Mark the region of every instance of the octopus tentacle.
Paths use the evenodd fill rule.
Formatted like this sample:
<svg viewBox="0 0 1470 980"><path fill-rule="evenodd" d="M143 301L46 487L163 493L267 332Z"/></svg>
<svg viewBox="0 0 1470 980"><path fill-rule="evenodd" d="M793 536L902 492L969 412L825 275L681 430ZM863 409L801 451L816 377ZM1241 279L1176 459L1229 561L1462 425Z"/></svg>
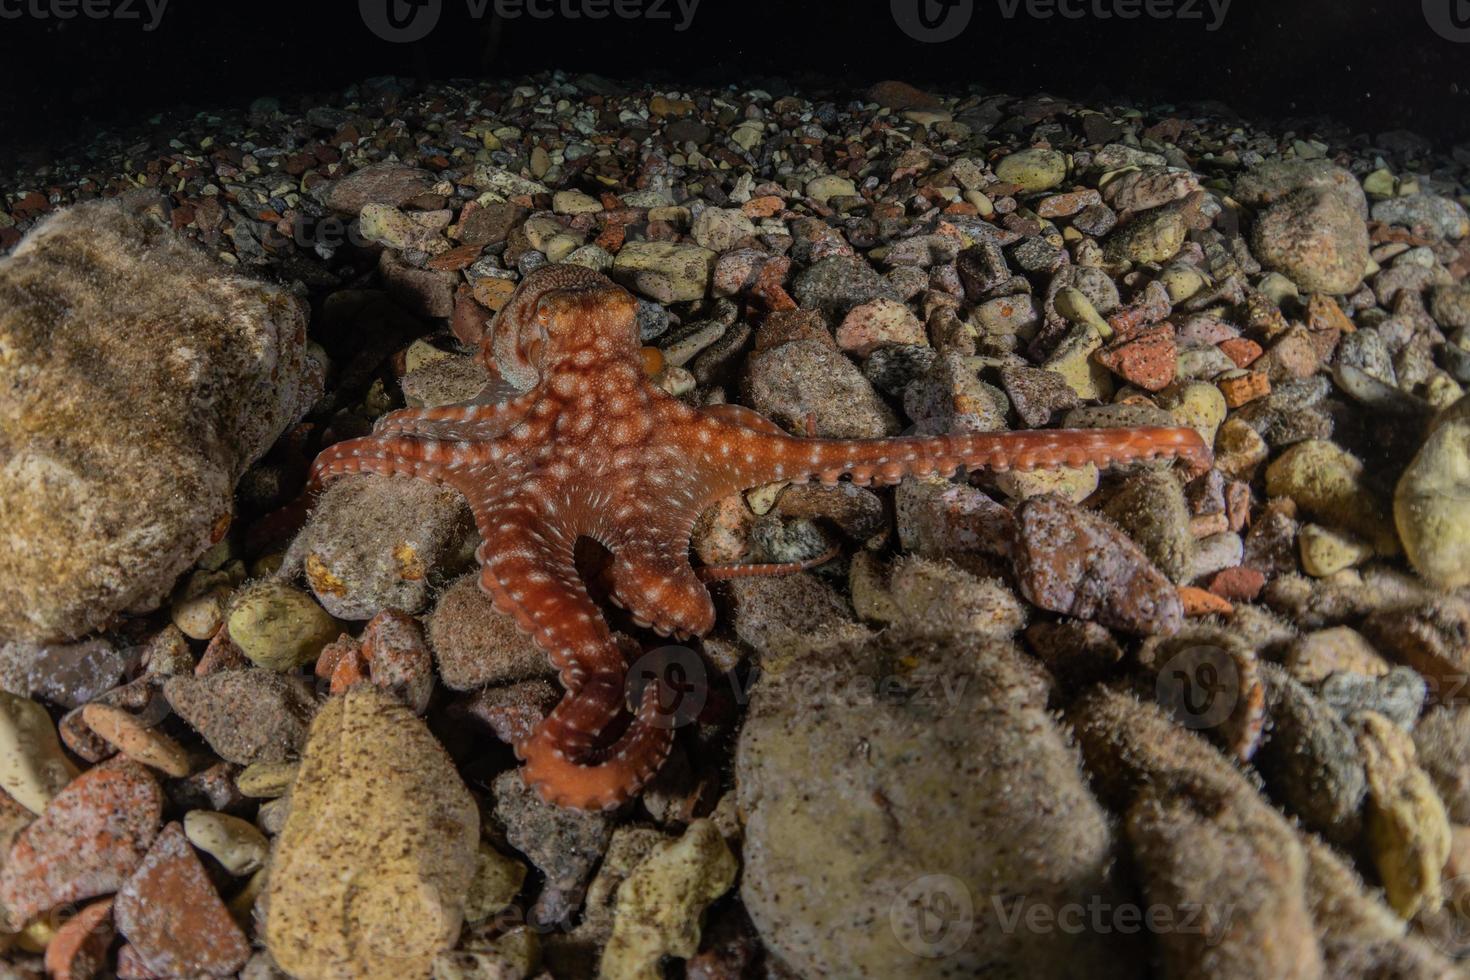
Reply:
<svg viewBox="0 0 1470 980"><path fill-rule="evenodd" d="M780 563L729 563L703 566L696 571L701 581L708 582L754 577L775 577L798 573L823 565L837 558L841 553L841 547L833 547L816 556L803 560Z"/></svg>
<svg viewBox="0 0 1470 980"><path fill-rule="evenodd" d="M683 556L676 557L650 548L621 548L615 554L612 569L614 598L631 614L638 625L652 628L661 635L680 634L703 635L713 628L716 613L709 593Z"/></svg>
<svg viewBox="0 0 1470 980"><path fill-rule="evenodd" d="M997 433L864 440L804 439L734 434L737 446L729 479L746 487L775 481L817 479L829 484L848 474L856 484L893 483L907 475L950 475L962 467L1004 471L1093 464L1105 467L1161 457L1181 457L1197 467L1207 464L1212 454L1197 432L1184 426L1123 429L1037 430Z"/></svg>
<svg viewBox="0 0 1470 980"><path fill-rule="evenodd" d="M476 402L425 409L402 409L383 416L373 428L376 436L402 435L449 441L465 441L495 438L503 434L524 418L534 403L532 395L505 388L515 392L514 397L488 403Z"/></svg>
<svg viewBox="0 0 1470 980"><path fill-rule="evenodd" d="M659 685L650 683L644 692L638 713L622 736L602 753L599 761L588 763L569 758L545 729L573 700L567 697L515 750L524 764L522 774L526 783L548 801L557 805L582 809L611 809L634 797L654 776L666 760L673 744L673 728L659 721L661 711Z"/></svg>
<svg viewBox="0 0 1470 980"><path fill-rule="evenodd" d="M308 495L322 488L327 481L340 476L361 473L371 473L388 476L405 476L437 482L448 482L446 466L451 460L450 454L439 444L422 443L412 439L369 436L337 443L322 451L313 462L304 495Z"/></svg>

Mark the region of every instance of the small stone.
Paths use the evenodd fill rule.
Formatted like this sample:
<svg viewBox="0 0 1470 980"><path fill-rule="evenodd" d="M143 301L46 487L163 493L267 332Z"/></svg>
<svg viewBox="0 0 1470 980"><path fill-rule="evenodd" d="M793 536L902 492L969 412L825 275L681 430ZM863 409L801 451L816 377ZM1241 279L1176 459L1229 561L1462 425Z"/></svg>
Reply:
<svg viewBox="0 0 1470 980"><path fill-rule="evenodd" d="M1031 367L1004 367L1001 372L1002 385L1018 415L1029 428L1041 428L1050 425L1060 414L1078 406L1080 399L1061 374Z"/></svg>
<svg viewBox="0 0 1470 980"><path fill-rule="evenodd" d="M161 976L227 975L239 970L251 954L249 943L228 912L177 822L169 824L159 833L145 859L116 896L114 913L119 929L150 971Z"/></svg>
<svg viewBox="0 0 1470 980"><path fill-rule="evenodd" d="M266 895L268 906L263 932L268 949L284 970L296 976L351 976L373 978L427 976L436 955L452 947L461 930L466 897L475 868L479 831L478 809L446 753L424 725L409 709L373 686L360 686L330 700L315 719L291 797L290 811L273 855Z"/></svg>
<svg viewBox="0 0 1470 980"><path fill-rule="evenodd" d="M527 858L546 878L545 888L535 907L537 920L547 922L560 921L574 909L579 901L579 889L584 885L606 849L611 833L610 819L606 813L562 808L546 802L533 790L526 786L519 772L512 770L500 773L492 785L493 813L496 820L504 829L507 842Z"/></svg>
<svg viewBox="0 0 1470 980"><path fill-rule="evenodd" d="M280 582L262 581L242 589L235 597L227 622L231 640L257 666L284 672L314 662L322 647L335 638L339 630L337 623L309 596Z"/></svg>
<svg viewBox="0 0 1470 980"><path fill-rule="evenodd" d="M1163 207L1144 212L1132 222L1115 230L1106 242L1105 255L1111 262L1166 263L1178 255L1188 235L1189 227L1183 210L1171 207Z"/></svg>
<svg viewBox="0 0 1470 980"><path fill-rule="evenodd" d="M1183 381L1165 388L1158 398L1159 405L1172 415L1177 423L1195 429L1207 446L1213 446L1220 427L1227 417L1228 405L1218 386L1202 381Z"/></svg>
<svg viewBox="0 0 1470 980"><path fill-rule="evenodd" d="M1465 642L1470 633L1470 605L1454 599L1436 599L1418 604L1397 604L1370 614L1362 623L1363 633L1373 645L1391 659L1413 668L1438 690L1449 694L1459 689L1470 674L1470 643Z"/></svg>
<svg viewBox="0 0 1470 980"><path fill-rule="evenodd" d="M1393 529L1375 495L1365 482L1362 462L1333 443L1321 440L1307 440L1291 447L1266 469L1266 486L1268 495L1290 497L1309 515L1339 528L1350 530L1365 537L1381 554L1394 554L1398 549Z"/></svg>
<svg viewBox="0 0 1470 980"><path fill-rule="evenodd" d="M1096 329L1086 325L1075 325L1043 365L1044 369L1060 375L1081 401L1101 400L1111 394L1112 385L1107 369L1096 363L1092 355L1102 347L1103 339Z"/></svg>
<svg viewBox="0 0 1470 980"><path fill-rule="evenodd" d="M444 684L454 690L470 690L493 684L502 684L555 675L545 655L517 626L513 618L495 609L489 596L479 587L479 573L472 573L457 580L445 590L428 620L427 637Z"/></svg>
<svg viewBox="0 0 1470 980"><path fill-rule="evenodd" d="M1369 243L1367 229L1362 217L1343 195L1330 191L1308 189L1292 192L1272 205L1257 219L1252 238L1253 252L1262 264L1285 274L1304 290L1335 295L1351 294L1360 286L1369 261Z"/></svg>
<svg viewBox="0 0 1470 980"><path fill-rule="evenodd" d="M483 841L479 847L475 875L470 884L465 905L465 922L474 925L487 921L510 906L523 886L526 876L526 867L520 862L501 853Z"/></svg>
<svg viewBox="0 0 1470 980"><path fill-rule="evenodd" d="M807 182L805 189L806 195L821 204L826 204L832 197L851 197L857 194L856 185L849 179L833 175L823 175L814 178Z"/></svg>
<svg viewBox="0 0 1470 980"><path fill-rule="evenodd" d="M905 304L889 299L878 299L853 307L846 316L836 332L837 345L841 350L866 358L878 347L893 344L924 345L928 343L923 325Z"/></svg>
<svg viewBox="0 0 1470 980"><path fill-rule="evenodd" d="M1450 829L1446 812L1428 777L1417 764L1414 743L1409 734L1375 712L1363 712L1354 717L1368 782L1367 841L1391 906L1405 919L1412 919L1419 911L1436 911L1442 903L1441 873L1450 852Z"/></svg>
<svg viewBox="0 0 1470 980"><path fill-rule="evenodd" d="M716 252L695 245L651 241L647 242L628 242L618 251L612 272L612 277L637 293L664 304L697 300L706 297L713 271Z"/></svg>
<svg viewBox="0 0 1470 980"><path fill-rule="evenodd" d="M1436 195L1416 194L1380 200L1373 205L1372 216L1375 221L1407 228L1416 235L1438 241L1442 239L1458 240L1470 235L1470 217L1463 206L1456 201Z"/></svg>
<svg viewBox="0 0 1470 980"><path fill-rule="evenodd" d="M1428 711L1413 730L1418 762L1433 782L1454 824L1470 824L1470 709L1462 705L1440 705Z"/></svg>
<svg viewBox="0 0 1470 980"><path fill-rule="evenodd" d="M1374 549L1370 543L1348 532L1339 531L1313 524L1306 524L1301 527L1298 538L1302 567L1308 574L1318 578L1325 578L1344 570L1359 565L1373 557Z"/></svg>
<svg viewBox="0 0 1470 980"><path fill-rule="evenodd" d="M443 235L452 217L449 211L407 214L392 206L370 203L361 208L360 231L367 240L400 250L410 250L436 255L449 251L451 244Z"/></svg>
<svg viewBox="0 0 1470 980"><path fill-rule="evenodd" d="M1293 642L1285 661L1286 668L1295 679L1305 684L1318 684L1334 673L1344 672L1370 677L1380 677L1388 673L1389 666L1360 633L1350 627L1342 626L1307 633Z"/></svg>
<svg viewBox="0 0 1470 980"><path fill-rule="evenodd" d="M1267 711L1271 720L1269 731L1252 761L1264 777L1272 794L1312 830L1337 843L1350 846L1361 830L1360 811L1368 787L1352 729L1323 701L1273 663L1261 665L1267 688Z"/></svg>
<svg viewBox="0 0 1470 980"><path fill-rule="evenodd" d="M1184 582L1194 566L1197 548L1183 488L1171 473L1154 470L1145 470L1130 476L1104 508L1104 514L1113 520L1165 575L1177 582Z"/></svg>
<svg viewBox="0 0 1470 980"><path fill-rule="evenodd" d="M38 703L0 690L0 787L8 796L38 816L75 776L75 770L61 749L55 726L46 710Z"/></svg>
<svg viewBox="0 0 1470 980"><path fill-rule="evenodd" d="M84 723L96 733L133 761L156 768L168 775L177 778L188 776L191 770L188 753L174 740L144 724L138 717L125 710L102 703L94 703L83 707L81 716Z"/></svg>
<svg viewBox="0 0 1470 980"><path fill-rule="evenodd" d="M0 870L0 901L8 918L7 932L18 932L31 918L56 906L117 891L143 860L159 829L163 804L161 789L147 770L133 762L110 762L81 774L56 796L37 820L21 832Z"/></svg>
<svg viewBox="0 0 1470 980"><path fill-rule="evenodd" d="M695 220L691 229L691 235L699 245L716 252L723 252L736 247L742 241L756 235L755 224L741 210L710 207L704 209Z"/></svg>
<svg viewBox="0 0 1470 980"><path fill-rule="evenodd" d="M432 194L437 179L428 171L395 163L378 163L363 168L332 184L325 197L325 202L329 208L343 214L357 216L365 205L376 204L398 207L421 201Z"/></svg>
<svg viewBox="0 0 1470 980"><path fill-rule="evenodd" d="M1271 382L1268 374L1263 371L1238 371L1217 379L1216 384L1230 409L1238 408L1251 402L1265 397L1271 393Z"/></svg>
<svg viewBox="0 0 1470 980"><path fill-rule="evenodd" d="M1165 323L1142 331L1097 353L1098 362L1130 383L1147 391L1156 392L1168 387L1174 380L1177 364L1177 352L1173 330Z"/></svg>
<svg viewBox="0 0 1470 980"><path fill-rule="evenodd" d="M1043 148L1032 148L1013 153L1001 159L995 166L996 176L1002 181L1016 185L1022 193L1034 193L1049 190L1059 185L1067 178L1067 160L1064 154L1057 151Z"/></svg>
<svg viewBox="0 0 1470 980"><path fill-rule="evenodd" d="M1092 463L1079 467L1059 467L1026 471L1012 470L995 475L996 487L1011 500L1022 500L1037 496L1051 494L1074 503L1081 503L1097 490L1101 476L1099 468Z"/></svg>
<svg viewBox="0 0 1470 980"><path fill-rule="evenodd" d="M304 742L307 728L317 704L303 680L256 668L244 670L225 670L199 677L185 675L171 678L164 684L164 695L175 712L196 730L222 759L242 765L263 762L281 762L296 756Z"/></svg>
<svg viewBox="0 0 1470 980"><path fill-rule="evenodd" d="M1137 546L1105 520L1055 497L1034 497L1018 509L1019 539L1015 559L1017 576L1023 596L1040 607L1139 634L1170 635L1178 630L1183 612L1174 588Z"/></svg>
<svg viewBox="0 0 1470 980"><path fill-rule="evenodd" d="M850 255L832 255L816 261L794 278L791 290L801 308L821 310L832 322L839 322L853 307L880 298L898 300L899 296L891 283L877 272L863 260Z"/></svg>
<svg viewBox="0 0 1470 980"><path fill-rule="evenodd" d="M689 959L699 950L701 932L699 924L705 908L733 886L739 865L714 824L707 820L695 820L678 840L658 847L634 869L619 887L613 928L602 957L599 975L614 980L639 980L656 974L663 956Z"/></svg>
<svg viewBox="0 0 1470 980"><path fill-rule="evenodd" d="M571 215L597 213L604 210L603 205L595 198L579 190L571 189L556 192L553 196L553 210L558 214Z"/></svg>
<svg viewBox="0 0 1470 980"><path fill-rule="evenodd" d="M869 438L895 434L900 430L898 420L854 363L841 353L817 341L795 341L750 356L744 381L747 404L790 431L830 438Z"/></svg>
<svg viewBox="0 0 1470 980"><path fill-rule="evenodd" d="M185 835L194 846L207 853L231 874L237 876L250 875L264 866L269 854L270 845L262 833L252 824L238 817L223 813L201 810L191 810L185 816L183 827Z"/></svg>
<svg viewBox="0 0 1470 980"><path fill-rule="evenodd" d="M1394 518L1406 555L1417 571L1435 586L1449 591L1470 584L1470 398L1462 398L1439 416L1421 448L1400 479L1394 495Z"/></svg>
<svg viewBox="0 0 1470 980"><path fill-rule="evenodd" d="M273 799L285 795L294 781L300 764L293 762L256 762L245 767L236 778L236 785L240 792L247 797Z"/></svg>

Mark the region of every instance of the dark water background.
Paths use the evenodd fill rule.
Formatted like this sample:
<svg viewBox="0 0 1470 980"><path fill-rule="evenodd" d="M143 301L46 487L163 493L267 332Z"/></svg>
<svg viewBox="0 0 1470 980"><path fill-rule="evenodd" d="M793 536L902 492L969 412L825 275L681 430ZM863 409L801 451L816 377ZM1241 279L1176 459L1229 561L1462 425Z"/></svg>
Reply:
<svg viewBox="0 0 1470 980"><path fill-rule="evenodd" d="M171 108L243 105L260 96L331 92L366 76L392 74L430 78L530 72L552 67L671 82L756 84L771 76L862 83L892 77L931 84L975 82L1015 94L1048 91L1077 98L1112 94L1173 101L1217 100L1258 119L1330 115L1363 132L1411 128L1446 146L1470 138L1470 44L1447 40L1431 28L1424 4L1439 4L1470 25L1470 0L1234 0L1218 30L1208 30L1210 0L1130 0L1192 6L1202 19L1043 19L1001 13L1010 0L973 0L973 18L961 37L945 43L920 43L899 30L888 0L701 0L688 29L678 32L676 0L666 0L670 19L473 18L466 0L445 0L437 30L415 45L384 42L366 28L356 0L170 0L155 30L145 31L147 0L0 0L0 150L27 156L57 151L103 127ZM29 6L80 3L129 4L138 20L34 17ZM1086 6L1118 0L1069 0Z"/></svg>

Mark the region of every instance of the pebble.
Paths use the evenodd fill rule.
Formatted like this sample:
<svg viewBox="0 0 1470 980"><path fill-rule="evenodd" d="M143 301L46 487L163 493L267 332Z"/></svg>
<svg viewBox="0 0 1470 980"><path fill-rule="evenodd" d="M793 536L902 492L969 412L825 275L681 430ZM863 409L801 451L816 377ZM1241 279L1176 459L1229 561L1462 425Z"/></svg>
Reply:
<svg viewBox="0 0 1470 980"><path fill-rule="evenodd" d="M1445 809L1429 778L1417 764L1413 739L1388 719L1371 711L1355 716L1358 741L1368 781L1367 842L1391 906L1405 919L1410 919L1421 910L1434 911L1442 902L1441 873L1450 852L1450 829Z"/></svg>
<svg viewBox="0 0 1470 980"><path fill-rule="evenodd" d="M687 959L700 950L700 921L706 907L733 886L739 865L717 828L708 820L693 821L678 840L659 845L619 884L613 926L600 963L599 976L614 980L639 980L656 974L664 956Z"/></svg>
<svg viewBox="0 0 1470 980"><path fill-rule="evenodd" d="M1369 262L1369 243L1366 225L1347 197L1334 191L1303 189L1288 194L1273 204L1257 219L1252 235L1253 252L1261 263L1284 274L1305 291L1341 295L1355 292L1361 283Z"/></svg>
<svg viewBox="0 0 1470 980"><path fill-rule="evenodd" d="M199 677L185 675L170 678L163 687L164 695L175 712L201 735L219 757L242 766L258 762L282 762L297 755L305 741L307 727L317 706L303 680L259 668L242 670L225 670Z"/></svg>
<svg viewBox="0 0 1470 980"><path fill-rule="evenodd" d="M250 956L249 942L228 912L178 823L170 823L161 830L144 860L117 894L114 912L118 929L150 972L160 976L227 975L239 970Z"/></svg>
<svg viewBox="0 0 1470 980"><path fill-rule="evenodd" d="M427 637L442 683L454 690L473 690L492 684L502 684L555 675L545 656L518 628L513 618L495 609L489 596L479 587L479 573L472 573L458 579L443 592L427 622Z"/></svg>
<svg viewBox="0 0 1470 980"><path fill-rule="evenodd" d="M602 812L565 809L547 803L526 786L518 771L511 770L499 774L492 786L492 813L497 825L503 828L506 841L524 856L546 879L533 911L535 922L561 922L574 911L580 899L580 893L606 849L612 830L610 817Z"/></svg>
<svg viewBox="0 0 1470 980"><path fill-rule="evenodd" d="M254 825L243 819L229 814L202 810L191 810L185 815L183 825L184 833L191 844L208 854L233 876L247 876L264 867L269 854L270 846L266 838Z"/></svg>
<svg viewBox="0 0 1470 980"><path fill-rule="evenodd" d="M499 852L488 844L481 842L478 852L475 876L470 884L465 903L465 922L472 925L485 922L508 908L522 889L526 876L526 868L524 864Z"/></svg>
<svg viewBox="0 0 1470 980"><path fill-rule="evenodd" d="M1023 597L1044 609L1107 625L1131 633L1167 635L1177 632L1183 615L1178 596L1169 582L1138 547L1107 521L1054 496L1028 499L1017 511L1018 539L1014 566Z"/></svg>
<svg viewBox="0 0 1470 980"><path fill-rule="evenodd" d="M880 346L892 344L924 345L928 343L923 325L905 304L889 299L878 299L854 307L845 317L836 332L837 345L843 351L865 358Z"/></svg>
<svg viewBox="0 0 1470 980"><path fill-rule="evenodd" d="M703 210L693 222L691 233L698 245L716 252L724 252L734 248L740 243L756 234L755 224L741 210L709 207Z"/></svg>
<svg viewBox="0 0 1470 980"><path fill-rule="evenodd" d="M1194 568L1197 548L1195 537L1191 529L1191 518L1182 486L1172 474L1155 470L1146 470L1130 476L1105 506L1103 512L1123 530L1159 570L1176 582L1184 582Z"/></svg>
<svg viewBox="0 0 1470 980"><path fill-rule="evenodd" d="M787 430L827 438L870 438L896 434L901 424L855 364L843 354L820 342L803 340L786 343L751 356L743 384L749 405Z"/></svg>
<svg viewBox="0 0 1470 980"><path fill-rule="evenodd" d="M1272 793L1288 810L1301 818L1308 828L1343 846L1351 846L1362 829L1359 815L1366 792L1366 778L1352 729L1330 706L1275 664L1263 664L1262 668L1267 690L1267 712L1271 720L1269 731L1253 759Z"/></svg>
<svg viewBox="0 0 1470 980"><path fill-rule="evenodd" d="M394 163L375 163L357 170L332 184L325 196L325 202L332 210L356 217L367 204L377 204L394 207L401 207L412 204L435 203L433 192L435 181L433 174L421 169Z"/></svg>
<svg viewBox="0 0 1470 980"><path fill-rule="evenodd" d="M55 726L45 708L37 702L0 690L0 787L9 797L34 814L42 814L52 800L74 779L76 771L60 747Z"/></svg>
<svg viewBox="0 0 1470 980"><path fill-rule="evenodd" d="M266 894L265 942L276 962L288 973L300 977L352 976L393 978L428 975L435 956L452 947L459 934L478 849L479 817L475 804L441 746L408 708L375 687L362 685L328 701L314 720L291 796L289 814L274 851Z"/></svg>
<svg viewBox="0 0 1470 980"><path fill-rule="evenodd" d="M164 800L157 781L141 766L124 761L106 763L75 778L51 801L39 818L20 833L0 869L0 898L8 923L6 931L16 932L37 915L64 903L75 902L117 891L140 864L158 832Z"/></svg>
<svg viewBox="0 0 1470 980"><path fill-rule="evenodd" d="M230 640L257 666L276 671L287 672L315 661L322 647L336 637L339 629L336 621L309 596L281 582L263 581L245 587L234 598L227 620Z"/></svg>
<svg viewBox="0 0 1470 980"><path fill-rule="evenodd" d="M102 703L93 703L81 709L81 719L91 730L104 739L133 761L156 768L169 776L180 778L190 775L191 764L188 754L177 742L145 724L133 713Z"/></svg>
<svg viewBox="0 0 1470 980"><path fill-rule="evenodd" d="M1372 558L1375 552L1371 544L1350 532L1340 531L1314 524L1303 524L1298 535L1298 545L1302 568L1308 574L1318 578L1325 578L1359 565Z"/></svg>
<svg viewBox="0 0 1470 980"><path fill-rule="evenodd" d="M1145 212L1131 223L1121 226L1109 236L1105 249L1105 255L1111 262L1166 263L1178 255L1190 230L1183 211L1173 208L1157 208Z"/></svg>
<svg viewBox="0 0 1470 980"><path fill-rule="evenodd" d="M1067 178L1067 160L1064 154L1057 151L1043 148L1032 148L1007 155L995 165L996 176L1002 181L1016 185L1022 193L1038 193L1057 187Z"/></svg>
<svg viewBox="0 0 1470 980"><path fill-rule="evenodd" d="M1459 825L1470 823L1470 710L1463 705L1440 705L1429 710L1413 730L1417 761L1430 778L1453 823Z"/></svg>
<svg viewBox="0 0 1470 980"><path fill-rule="evenodd" d="M1321 440L1309 440L1294 445L1269 465L1266 471L1266 488L1269 495L1290 497L1309 515L1336 527L1360 534L1382 553L1391 554L1398 550L1394 531L1374 493L1365 483L1364 465L1359 459L1333 443Z"/></svg>
<svg viewBox="0 0 1470 980"><path fill-rule="evenodd" d="M1470 216L1461 204L1448 198L1435 195L1416 194L1377 201L1372 208L1372 216L1375 221L1405 227L1416 235L1436 240L1444 239L1457 240L1470 236Z"/></svg>
<svg viewBox="0 0 1470 980"><path fill-rule="evenodd" d="M855 184L849 179L833 175L823 175L810 179L805 186L805 195L820 204L826 204L834 197L850 197L858 194Z"/></svg>
<svg viewBox="0 0 1470 980"><path fill-rule="evenodd" d="M337 636L338 628L330 617L352 620L369 619L388 608L416 614L426 608L441 576L455 567L455 551L473 523L467 507L459 493L427 483L369 475L335 480L320 498L305 529L293 542L286 560L286 568L303 567L307 581L320 606L310 612L293 591L292 608L300 608L302 620L312 623L311 642L299 644L297 666L313 661L322 644Z"/></svg>
<svg viewBox="0 0 1470 980"><path fill-rule="evenodd" d="M612 277L636 293L663 304L668 304L703 299L707 294L714 268L715 252L701 246L663 242L629 242L618 251L612 271Z"/></svg>
<svg viewBox="0 0 1470 980"><path fill-rule="evenodd" d="M814 262L794 278L791 289L792 294L802 308L821 310L833 323L839 322L853 307L878 299L898 299L891 284L862 260L850 255L833 255Z"/></svg>
<svg viewBox="0 0 1470 980"><path fill-rule="evenodd" d="M1397 483L1393 506L1395 522L1405 553L1416 570L1430 583L1447 591L1470 584L1470 398L1462 398L1437 417L1429 435Z"/></svg>

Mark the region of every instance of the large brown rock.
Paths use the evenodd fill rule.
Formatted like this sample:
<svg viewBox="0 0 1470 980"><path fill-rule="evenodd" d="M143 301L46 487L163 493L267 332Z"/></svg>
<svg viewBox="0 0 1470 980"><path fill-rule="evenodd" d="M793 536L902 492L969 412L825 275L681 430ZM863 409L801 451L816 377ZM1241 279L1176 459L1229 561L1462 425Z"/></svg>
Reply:
<svg viewBox="0 0 1470 980"><path fill-rule="evenodd" d="M288 291L236 274L154 220L149 211L156 198L132 196L77 205L42 222L0 264L0 639L49 639L84 634L120 611L154 608L179 576L228 527L235 483L287 426L303 414L321 391L321 367L307 351L304 313Z"/></svg>

